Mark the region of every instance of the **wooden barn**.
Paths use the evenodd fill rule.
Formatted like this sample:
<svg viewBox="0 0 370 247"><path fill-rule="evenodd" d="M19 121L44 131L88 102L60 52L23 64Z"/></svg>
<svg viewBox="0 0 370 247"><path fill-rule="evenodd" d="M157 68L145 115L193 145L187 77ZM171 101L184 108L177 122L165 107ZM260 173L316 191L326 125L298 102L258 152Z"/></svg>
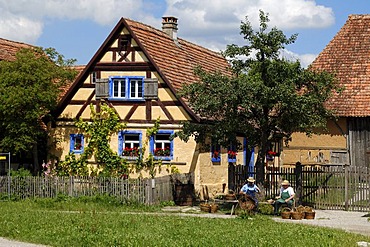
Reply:
<svg viewBox="0 0 370 247"><path fill-rule="evenodd" d="M315 70L325 70L336 75L339 84L345 88L340 95L334 95L327 103L327 107L335 112L337 119L333 120L328 120L328 131L323 131L322 135L316 135L311 138L307 138L303 133L295 133L289 147L284 148L284 153L281 158L283 164L292 164L299 161L303 164L318 163L337 164L347 164L353 166L370 168L370 51L370 15L350 15L345 24L311 65L311 68Z"/></svg>

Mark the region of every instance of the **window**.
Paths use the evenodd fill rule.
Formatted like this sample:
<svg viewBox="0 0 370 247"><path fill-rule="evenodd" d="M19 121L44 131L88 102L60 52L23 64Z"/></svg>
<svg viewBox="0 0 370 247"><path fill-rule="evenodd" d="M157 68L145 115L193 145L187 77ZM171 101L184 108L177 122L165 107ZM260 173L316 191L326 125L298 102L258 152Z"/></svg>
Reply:
<svg viewBox="0 0 370 247"><path fill-rule="evenodd" d="M82 134L71 134L70 137L70 152L77 153L82 153L84 149L84 138Z"/></svg>
<svg viewBox="0 0 370 247"><path fill-rule="evenodd" d="M144 100L143 95L143 81L144 77L112 77L109 79L110 93L110 99L133 100Z"/></svg>
<svg viewBox="0 0 370 247"><path fill-rule="evenodd" d="M173 131L169 131L159 130L157 134L151 137L150 142L150 149L155 159L168 160L172 160L173 158L173 141L171 137L174 133Z"/></svg>
<svg viewBox="0 0 370 247"><path fill-rule="evenodd" d="M237 152L236 146L234 145L230 145L229 149L228 150L228 162L236 162Z"/></svg>
<svg viewBox="0 0 370 247"><path fill-rule="evenodd" d="M211 147L211 158L212 162L220 162L221 160L221 146L218 144L212 144Z"/></svg>
<svg viewBox="0 0 370 247"><path fill-rule="evenodd" d="M119 140L119 148L118 153L123 157L127 159L136 159L139 157L141 150L141 140L142 136L141 132L129 131L121 131L118 136Z"/></svg>

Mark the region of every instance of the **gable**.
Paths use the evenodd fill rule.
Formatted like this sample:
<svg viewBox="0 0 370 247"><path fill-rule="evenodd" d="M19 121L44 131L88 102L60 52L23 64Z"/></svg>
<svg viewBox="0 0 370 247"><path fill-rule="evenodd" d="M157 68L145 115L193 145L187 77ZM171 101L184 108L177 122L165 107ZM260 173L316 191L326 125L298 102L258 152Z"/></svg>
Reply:
<svg viewBox="0 0 370 247"><path fill-rule="evenodd" d="M175 95L183 83L191 83L197 80L193 72L195 66L201 66L208 71L221 71L229 74L227 61L221 55L181 39L176 42L165 33L141 23L126 19L121 19L94 56L63 97L53 115L60 118L78 118L86 115L85 110L89 103L96 104L95 95L95 86L90 83L90 73L95 72L102 78L118 78L126 79L131 77L138 78L154 78L158 80L158 101L146 102L112 102L108 99L109 104L117 109L131 108L127 111L118 112L122 120L139 121L154 121L158 116L171 123L187 120L200 121L199 117L189 108L184 100ZM133 107L126 107L128 105Z"/></svg>

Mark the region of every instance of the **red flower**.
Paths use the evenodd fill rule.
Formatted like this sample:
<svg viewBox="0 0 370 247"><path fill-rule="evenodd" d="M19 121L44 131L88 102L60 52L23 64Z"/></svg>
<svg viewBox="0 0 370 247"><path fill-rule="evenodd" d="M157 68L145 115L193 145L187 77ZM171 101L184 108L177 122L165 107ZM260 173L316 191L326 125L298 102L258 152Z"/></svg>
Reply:
<svg viewBox="0 0 370 247"><path fill-rule="evenodd" d="M220 154L221 153L217 150L216 150L214 151L213 152L213 158L219 158Z"/></svg>
<svg viewBox="0 0 370 247"><path fill-rule="evenodd" d="M277 152L275 152L270 150L270 151L267 152L268 155L273 156L277 156Z"/></svg>
<svg viewBox="0 0 370 247"><path fill-rule="evenodd" d="M235 159L237 154L237 152L232 150L229 150L228 153L228 158L231 159Z"/></svg>

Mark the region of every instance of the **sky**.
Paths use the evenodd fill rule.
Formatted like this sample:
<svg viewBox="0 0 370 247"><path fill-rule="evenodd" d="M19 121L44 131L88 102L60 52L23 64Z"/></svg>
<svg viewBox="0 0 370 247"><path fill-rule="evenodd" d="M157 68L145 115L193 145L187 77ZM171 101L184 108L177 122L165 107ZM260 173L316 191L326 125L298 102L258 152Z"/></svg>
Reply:
<svg viewBox="0 0 370 247"><path fill-rule="evenodd" d="M345 23L350 14L370 14L370 0L210 0L206 1L202 0L0 0L0 38L22 42L47 48L52 47L67 58L77 59L76 64L82 65L87 64L115 26L121 17L129 18L152 26L161 30L162 16L174 16L178 18L178 36L189 41L216 51L225 50L227 44L243 45L245 42L239 33L241 22L247 17L253 27L258 27L258 21L259 9L270 15L269 27L276 27L281 30L288 36L298 33L298 38L294 44L287 46L283 54L288 58L299 59L304 67L310 64L325 47Z"/></svg>

